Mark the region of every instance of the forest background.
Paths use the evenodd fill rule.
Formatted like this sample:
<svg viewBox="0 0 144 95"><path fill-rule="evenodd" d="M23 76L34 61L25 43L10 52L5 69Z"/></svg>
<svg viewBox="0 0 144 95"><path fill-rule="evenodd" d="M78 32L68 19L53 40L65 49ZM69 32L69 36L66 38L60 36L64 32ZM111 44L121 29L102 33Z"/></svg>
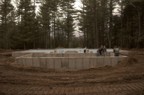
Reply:
<svg viewBox="0 0 144 95"><path fill-rule="evenodd" d="M144 48L144 0L81 0L81 5L79 9L74 8L75 0L41 0L37 1L25 0L17 0L14 4L10 3L14 0L1 0L0 3L0 49L35 49L42 48L40 49L61 48L75 48L82 47L93 48L97 48L103 45L109 48L113 48L114 46L118 46L122 48ZM40 11L36 11L37 7L35 6L40 3L39 10Z"/></svg>

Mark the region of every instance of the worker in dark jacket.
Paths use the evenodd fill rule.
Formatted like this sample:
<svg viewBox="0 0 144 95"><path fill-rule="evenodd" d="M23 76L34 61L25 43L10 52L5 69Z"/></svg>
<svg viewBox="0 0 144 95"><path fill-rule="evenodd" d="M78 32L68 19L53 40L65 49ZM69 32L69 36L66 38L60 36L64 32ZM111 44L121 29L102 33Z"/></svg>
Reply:
<svg viewBox="0 0 144 95"><path fill-rule="evenodd" d="M113 50L115 56L119 56L120 52L119 54L119 49L116 45Z"/></svg>

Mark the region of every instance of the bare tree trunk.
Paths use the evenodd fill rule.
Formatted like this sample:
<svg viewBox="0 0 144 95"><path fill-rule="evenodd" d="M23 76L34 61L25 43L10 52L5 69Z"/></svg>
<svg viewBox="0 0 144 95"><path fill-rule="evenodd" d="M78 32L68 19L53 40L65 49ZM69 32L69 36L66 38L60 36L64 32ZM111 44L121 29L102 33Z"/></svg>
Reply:
<svg viewBox="0 0 144 95"><path fill-rule="evenodd" d="M109 8L110 13L109 22L109 27L108 38L109 48L111 48L111 35L113 24L112 25L113 21L113 0L110 0L110 5L109 3L110 10Z"/></svg>
<svg viewBox="0 0 144 95"><path fill-rule="evenodd" d="M138 9L138 36L137 47L139 48L140 47L141 35L141 13Z"/></svg>
<svg viewBox="0 0 144 95"><path fill-rule="evenodd" d="M5 47L7 50L9 46L8 35L7 22L7 9L6 11L7 7L6 0L4 0L4 8L5 6L4 13L4 28L5 36L4 34L5 39L4 37L5 40L4 41Z"/></svg>
<svg viewBox="0 0 144 95"><path fill-rule="evenodd" d="M56 33L55 33L55 27L57 26L55 25L55 16L54 16L54 30L53 30L54 31L54 38L53 41L54 41L54 46L53 47L56 48ZM55 15L55 14L54 14Z"/></svg>

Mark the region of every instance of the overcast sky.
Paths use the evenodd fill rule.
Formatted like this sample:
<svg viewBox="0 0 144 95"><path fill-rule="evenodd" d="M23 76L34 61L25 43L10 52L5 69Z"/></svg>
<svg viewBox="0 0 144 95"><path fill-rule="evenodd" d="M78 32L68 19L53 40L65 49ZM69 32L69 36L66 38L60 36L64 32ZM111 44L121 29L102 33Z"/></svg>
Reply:
<svg viewBox="0 0 144 95"><path fill-rule="evenodd" d="M74 7L77 9L81 9L80 8L82 5L81 0L76 0Z"/></svg>

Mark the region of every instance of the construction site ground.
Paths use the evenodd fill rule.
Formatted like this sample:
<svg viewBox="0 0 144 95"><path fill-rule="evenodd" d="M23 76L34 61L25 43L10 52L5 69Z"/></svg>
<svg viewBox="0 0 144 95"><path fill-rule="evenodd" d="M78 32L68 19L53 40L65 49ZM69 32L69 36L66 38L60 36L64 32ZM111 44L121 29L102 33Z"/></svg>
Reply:
<svg viewBox="0 0 144 95"><path fill-rule="evenodd" d="M133 50L128 54L128 58L114 67L107 66L99 68L85 70L69 72L57 71L53 70L49 70L41 68L37 68L27 67L23 68L16 65L15 64L14 59L11 55L12 51L8 50L0 50L0 95L144 95L144 50Z"/></svg>

